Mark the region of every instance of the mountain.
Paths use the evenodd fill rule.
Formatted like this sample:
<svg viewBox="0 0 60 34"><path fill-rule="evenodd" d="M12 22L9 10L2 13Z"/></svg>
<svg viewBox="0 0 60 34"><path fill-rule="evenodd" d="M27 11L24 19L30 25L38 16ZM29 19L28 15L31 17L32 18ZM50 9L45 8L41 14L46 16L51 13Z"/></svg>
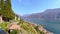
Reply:
<svg viewBox="0 0 60 34"><path fill-rule="evenodd" d="M23 18L31 18L42 19L60 19L60 8L55 8L57 9L48 9L41 13L37 13L29 15Z"/></svg>

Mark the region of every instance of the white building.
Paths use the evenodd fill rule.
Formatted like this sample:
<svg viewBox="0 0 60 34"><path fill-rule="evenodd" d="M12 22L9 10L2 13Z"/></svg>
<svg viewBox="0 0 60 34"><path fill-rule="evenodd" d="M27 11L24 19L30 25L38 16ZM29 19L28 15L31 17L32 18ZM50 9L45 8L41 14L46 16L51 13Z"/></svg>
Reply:
<svg viewBox="0 0 60 34"><path fill-rule="evenodd" d="M15 20L20 20L21 19L20 16L16 15L18 16L15 16Z"/></svg>

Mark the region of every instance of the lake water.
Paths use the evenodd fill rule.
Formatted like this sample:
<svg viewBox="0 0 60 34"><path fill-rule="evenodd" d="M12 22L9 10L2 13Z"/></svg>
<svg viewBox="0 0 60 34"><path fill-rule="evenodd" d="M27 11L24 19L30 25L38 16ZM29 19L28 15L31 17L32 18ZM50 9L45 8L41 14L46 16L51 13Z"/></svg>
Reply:
<svg viewBox="0 0 60 34"><path fill-rule="evenodd" d="M42 25L45 29L49 31L54 33L55 34L60 34L60 20L53 20L41 19L35 19L31 18L27 18L23 20L25 20L31 22Z"/></svg>

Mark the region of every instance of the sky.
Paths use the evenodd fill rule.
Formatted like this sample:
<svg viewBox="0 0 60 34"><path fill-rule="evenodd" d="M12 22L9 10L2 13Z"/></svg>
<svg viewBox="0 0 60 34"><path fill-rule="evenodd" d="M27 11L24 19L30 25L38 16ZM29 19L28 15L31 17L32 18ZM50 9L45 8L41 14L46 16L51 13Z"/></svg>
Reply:
<svg viewBox="0 0 60 34"><path fill-rule="evenodd" d="M36 13L40 13L46 10L47 9L51 9L60 8L60 0L11 0L12 8L15 13L21 15L29 14Z"/></svg>

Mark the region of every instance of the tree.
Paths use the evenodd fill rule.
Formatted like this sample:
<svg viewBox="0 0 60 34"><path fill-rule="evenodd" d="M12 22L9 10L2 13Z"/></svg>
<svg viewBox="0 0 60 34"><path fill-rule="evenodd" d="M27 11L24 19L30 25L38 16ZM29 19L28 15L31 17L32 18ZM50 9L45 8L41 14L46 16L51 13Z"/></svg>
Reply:
<svg viewBox="0 0 60 34"><path fill-rule="evenodd" d="M11 4L10 0L1 0L0 3L1 7L0 5L1 9L0 10L0 15L4 16L3 17L3 20L8 21L14 19L14 12L12 11Z"/></svg>

